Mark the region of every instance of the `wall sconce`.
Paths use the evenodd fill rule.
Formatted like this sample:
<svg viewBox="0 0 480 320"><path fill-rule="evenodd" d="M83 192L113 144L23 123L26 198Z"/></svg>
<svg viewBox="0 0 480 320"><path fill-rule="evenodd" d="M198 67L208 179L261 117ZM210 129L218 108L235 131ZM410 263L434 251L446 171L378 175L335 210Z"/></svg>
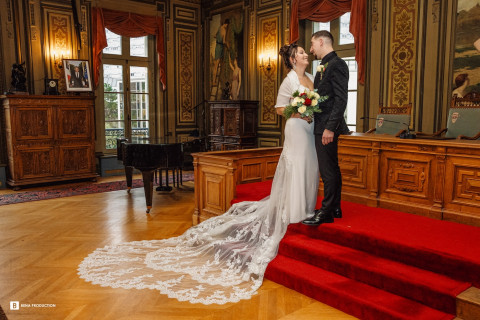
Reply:
<svg viewBox="0 0 480 320"><path fill-rule="evenodd" d="M53 62L56 68L61 69L63 69L63 62L64 58L68 58L68 57L70 53L67 49L66 54L64 50L59 53L55 50L52 51L53 57Z"/></svg>
<svg viewBox="0 0 480 320"><path fill-rule="evenodd" d="M259 67L262 69L267 71L268 73L272 68L272 60L270 56L268 56L268 65L267 63L265 66L264 61L265 60L267 60L266 57L264 60L264 55L262 53L260 56L260 63Z"/></svg>

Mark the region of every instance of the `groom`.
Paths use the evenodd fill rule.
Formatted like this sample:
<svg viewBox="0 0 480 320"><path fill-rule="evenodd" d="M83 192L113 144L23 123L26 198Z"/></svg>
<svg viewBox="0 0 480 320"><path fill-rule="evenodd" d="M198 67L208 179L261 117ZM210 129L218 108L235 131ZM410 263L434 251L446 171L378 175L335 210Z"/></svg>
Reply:
<svg viewBox="0 0 480 320"><path fill-rule="evenodd" d="M346 62L337 56L333 48L334 39L330 32L322 30L312 34L310 51L317 59L321 59L321 64L318 68L314 81L314 88L318 89L318 95L330 97L319 105L322 112L314 114L314 129L316 150L320 173L324 184L324 196L321 209L315 211L314 216L303 221L305 225L317 226L323 223L333 223L335 218L341 218L342 214L340 206L342 181L340 169L338 163L338 138L340 134L348 134L349 130L344 117L347 104L349 71Z"/></svg>

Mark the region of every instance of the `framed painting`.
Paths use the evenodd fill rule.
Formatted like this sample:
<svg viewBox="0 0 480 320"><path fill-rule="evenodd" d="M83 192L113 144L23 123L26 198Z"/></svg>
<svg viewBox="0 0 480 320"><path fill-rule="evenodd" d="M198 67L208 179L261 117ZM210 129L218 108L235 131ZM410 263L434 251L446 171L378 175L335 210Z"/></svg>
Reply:
<svg viewBox="0 0 480 320"><path fill-rule="evenodd" d="M92 86L90 72L89 62L86 60L77 60L63 59L63 67L65 72L65 76L66 90L72 92L85 92L92 91Z"/></svg>
<svg viewBox="0 0 480 320"><path fill-rule="evenodd" d="M239 8L213 15L210 22L210 56L210 95L209 100L239 100L243 98L243 91L242 76L244 65L244 22L243 11L240 6Z"/></svg>
<svg viewBox="0 0 480 320"><path fill-rule="evenodd" d="M457 0L457 10L455 34L455 40L453 68L453 75L452 96L456 95L461 98L470 92L476 92L480 93L480 0Z"/></svg>

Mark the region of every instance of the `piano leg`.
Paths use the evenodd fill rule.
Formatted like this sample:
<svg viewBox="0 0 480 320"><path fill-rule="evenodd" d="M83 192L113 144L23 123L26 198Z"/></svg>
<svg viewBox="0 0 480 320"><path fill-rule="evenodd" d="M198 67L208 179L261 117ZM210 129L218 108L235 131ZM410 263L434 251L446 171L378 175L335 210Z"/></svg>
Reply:
<svg viewBox="0 0 480 320"><path fill-rule="evenodd" d="M130 193L132 188L132 183L133 167L127 166L125 166L125 171L127 186L127 192Z"/></svg>
<svg viewBox="0 0 480 320"><path fill-rule="evenodd" d="M164 187L163 182L163 169L159 169L160 175L159 174L160 180L159 185L156 189L156 191L167 192L171 191L172 189L173 188L169 186L168 177L168 169L165 169L166 173L166 184Z"/></svg>
<svg viewBox="0 0 480 320"><path fill-rule="evenodd" d="M147 208L146 213L149 213L151 208L152 208L153 186L153 174L155 170L153 169L147 169L145 170L141 170L142 174L146 203Z"/></svg>

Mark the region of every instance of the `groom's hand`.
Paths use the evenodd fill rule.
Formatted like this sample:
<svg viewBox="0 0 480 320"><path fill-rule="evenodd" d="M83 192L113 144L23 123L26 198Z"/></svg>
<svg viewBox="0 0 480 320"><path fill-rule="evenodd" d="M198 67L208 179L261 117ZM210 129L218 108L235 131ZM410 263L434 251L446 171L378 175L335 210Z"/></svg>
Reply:
<svg viewBox="0 0 480 320"><path fill-rule="evenodd" d="M325 145L326 145L332 142L334 138L334 132L327 129L325 129L322 136L322 144Z"/></svg>

